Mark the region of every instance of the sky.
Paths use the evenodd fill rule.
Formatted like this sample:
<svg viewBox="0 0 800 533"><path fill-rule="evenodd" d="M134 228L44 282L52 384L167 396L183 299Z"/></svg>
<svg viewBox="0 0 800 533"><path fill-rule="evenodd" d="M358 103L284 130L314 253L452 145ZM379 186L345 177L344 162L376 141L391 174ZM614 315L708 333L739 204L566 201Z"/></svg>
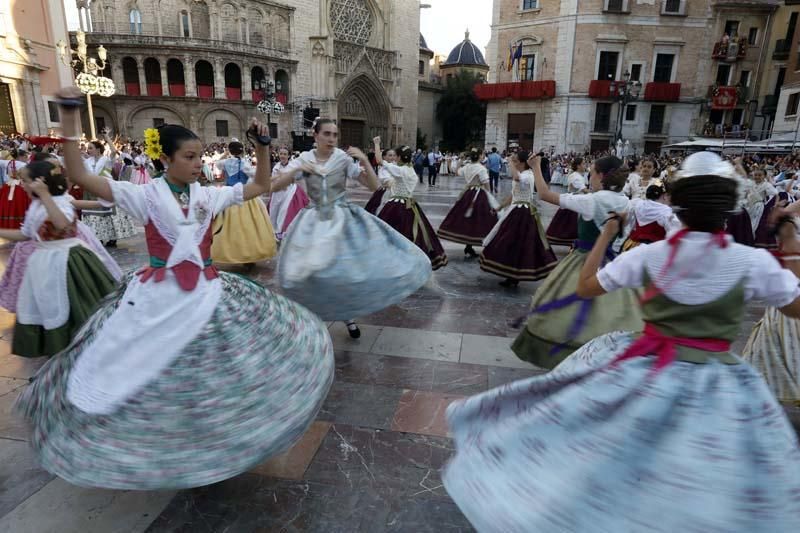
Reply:
<svg viewBox="0 0 800 533"><path fill-rule="evenodd" d="M429 47L437 53L447 54L458 44L463 40L465 30L470 29L470 39L484 52L491 36L492 0L421 0L421 4L430 4L431 8L421 9L421 31L425 37ZM76 4L74 0L63 0L66 10L69 30L74 30L79 28Z"/></svg>

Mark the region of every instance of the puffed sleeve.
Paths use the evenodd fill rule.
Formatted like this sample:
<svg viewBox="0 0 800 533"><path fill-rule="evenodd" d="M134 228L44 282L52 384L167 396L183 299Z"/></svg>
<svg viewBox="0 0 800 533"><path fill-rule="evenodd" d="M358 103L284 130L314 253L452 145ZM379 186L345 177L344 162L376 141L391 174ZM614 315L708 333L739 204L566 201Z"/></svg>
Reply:
<svg viewBox="0 0 800 533"><path fill-rule="evenodd" d="M235 205L241 205L244 201L244 186L241 182L232 186L216 187L209 187L205 188L210 198L212 208L212 212L216 215L228 208Z"/></svg>
<svg viewBox="0 0 800 533"><path fill-rule="evenodd" d="M648 246L639 246L620 255L613 261L601 269L597 274L598 282L605 291L609 292L624 288L639 288L643 286L645 269L644 254L647 252Z"/></svg>
<svg viewBox="0 0 800 533"><path fill-rule="evenodd" d="M146 186L138 185L124 181L115 181L111 179L107 180L112 191L113 199L113 204L100 200L101 205L108 207L115 205L119 207L141 224L147 224L149 219L144 190Z"/></svg>
<svg viewBox="0 0 800 533"><path fill-rule="evenodd" d="M586 220L590 220L594 217L595 204L595 200L592 194L578 195L562 194L559 198L559 206L579 214Z"/></svg>
<svg viewBox="0 0 800 533"><path fill-rule="evenodd" d="M797 277L791 271L784 269L778 261L766 250L752 249L753 256L745 283L745 299L764 299L770 306L779 307L784 307L800 297L800 288Z"/></svg>

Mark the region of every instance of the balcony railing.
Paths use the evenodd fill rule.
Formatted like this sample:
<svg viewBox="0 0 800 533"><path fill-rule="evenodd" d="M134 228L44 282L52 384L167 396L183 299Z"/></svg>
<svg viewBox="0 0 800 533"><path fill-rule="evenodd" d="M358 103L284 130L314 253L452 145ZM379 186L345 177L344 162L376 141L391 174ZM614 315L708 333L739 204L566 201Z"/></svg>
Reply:
<svg viewBox="0 0 800 533"><path fill-rule="evenodd" d="M675 102L680 100L681 84L679 83L653 82L645 84L644 100L648 101L667 102Z"/></svg>
<svg viewBox="0 0 800 533"><path fill-rule="evenodd" d="M720 41L715 43L711 58L722 61L736 61L746 57L748 42L747 38L741 38L735 41Z"/></svg>
<svg viewBox="0 0 800 533"><path fill-rule="evenodd" d="M554 80L543 80L541 81L527 81L507 83L479 84L475 86L475 94L478 99L485 101L510 99L513 100L538 100L555 98L556 92L556 84Z"/></svg>
<svg viewBox="0 0 800 533"><path fill-rule="evenodd" d="M791 46L791 41L787 39L781 39L776 42L775 49L772 56L774 60L782 61L788 59L790 54Z"/></svg>
<svg viewBox="0 0 800 533"><path fill-rule="evenodd" d="M612 95L611 94L611 89L613 82L610 80L591 80L589 87L589 97L597 99L610 99Z"/></svg>

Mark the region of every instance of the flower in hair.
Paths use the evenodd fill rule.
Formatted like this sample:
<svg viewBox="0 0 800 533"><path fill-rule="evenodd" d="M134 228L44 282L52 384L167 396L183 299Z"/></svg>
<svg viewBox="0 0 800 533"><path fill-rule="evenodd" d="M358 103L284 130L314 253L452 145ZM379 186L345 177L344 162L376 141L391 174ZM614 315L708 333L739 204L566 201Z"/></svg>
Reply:
<svg viewBox="0 0 800 533"><path fill-rule="evenodd" d="M144 131L145 141L145 154L152 160L159 160L163 152L163 149L160 143L160 132L154 128L149 128Z"/></svg>

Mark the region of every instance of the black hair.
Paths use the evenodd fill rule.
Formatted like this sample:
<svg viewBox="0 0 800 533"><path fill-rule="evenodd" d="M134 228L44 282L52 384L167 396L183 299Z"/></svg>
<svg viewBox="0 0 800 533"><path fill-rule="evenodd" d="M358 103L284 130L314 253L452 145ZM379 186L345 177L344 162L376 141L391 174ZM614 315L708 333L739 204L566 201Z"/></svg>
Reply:
<svg viewBox="0 0 800 533"><path fill-rule="evenodd" d="M229 143L228 148L229 152L234 156L241 156L244 152L244 146L241 142L236 141Z"/></svg>
<svg viewBox="0 0 800 533"><path fill-rule="evenodd" d="M585 161L582 157L578 157L573 160L571 164L571 168L573 171L577 171L578 167Z"/></svg>
<svg viewBox="0 0 800 533"><path fill-rule="evenodd" d="M497 148L495 147L492 148L492 153L497 153Z"/></svg>
<svg viewBox="0 0 800 533"><path fill-rule="evenodd" d="M477 162L479 161L481 156L481 152L474 148L470 150L469 158L470 157L471 162Z"/></svg>
<svg viewBox="0 0 800 533"><path fill-rule="evenodd" d="M47 186L49 191L52 196L61 196L66 192L68 187L66 176L61 166L52 162L52 157L47 160L41 160L35 161L27 165L25 169L27 172L29 179L34 180L40 178L44 181Z"/></svg>
<svg viewBox="0 0 800 533"><path fill-rule="evenodd" d="M529 152L525 150L519 150L516 154L517 160L524 164L525 170L527 170L531 168L529 164L528 165L528 160L530 156Z"/></svg>
<svg viewBox="0 0 800 533"><path fill-rule="evenodd" d="M624 162L619 158L615 156L607 156L596 160L594 164L596 171L603 175L602 179L603 189L615 192L621 192L624 187L629 175L629 170L624 166Z"/></svg>
<svg viewBox="0 0 800 533"><path fill-rule="evenodd" d="M706 232L714 232L723 230L727 219L736 207L738 198L737 183L733 180L717 176L707 175L683 178L675 181L671 186L671 204L678 209L676 213L679 220L691 230Z"/></svg>
<svg viewBox="0 0 800 533"><path fill-rule="evenodd" d="M44 161L54 158L53 154L49 153L41 152L35 152L32 157L32 162L39 161Z"/></svg>
<svg viewBox="0 0 800 533"><path fill-rule="evenodd" d="M315 122L313 127L313 131L318 134L321 130L322 126L329 124L334 124L335 126L335 121L331 119L327 118L318 118Z"/></svg>
<svg viewBox="0 0 800 533"><path fill-rule="evenodd" d="M666 192L666 188L662 185L654 184L648 186L645 193L646 199L655 201L662 197Z"/></svg>
<svg viewBox="0 0 800 533"><path fill-rule="evenodd" d="M99 141L98 140L94 140L89 142L98 150L99 150L103 151L105 148L103 144Z"/></svg>
<svg viewBox="0 0 800 533"><path fill-rule="evenodd" d="M398 157L401 162L405 164L411 163L414 152L412 148L408 146L404 145L396 148L394 150Z"/></svg>
<svg viewBox="0 0 800 533"><path fill-rule="evenodd" d="M162 149L162 153L167 157L172 158L180 148L185 141L201 140L196 134L187 128L177 125L167 124L159 127L160 142Z"/></svg>

